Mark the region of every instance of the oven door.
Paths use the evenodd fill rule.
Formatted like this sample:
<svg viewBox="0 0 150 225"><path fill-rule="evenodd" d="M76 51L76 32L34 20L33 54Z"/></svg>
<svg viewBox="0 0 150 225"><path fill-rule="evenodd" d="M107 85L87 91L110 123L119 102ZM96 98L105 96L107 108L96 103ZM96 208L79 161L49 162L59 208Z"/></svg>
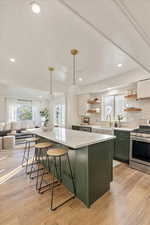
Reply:
<svg viewBox="0 0 150 225"><path fill-rule="evenodd" d="M146 165L150 166L150 139L146 138L142 138L134 137L135 138L131 138L130 151L130 160Z"/></svg>

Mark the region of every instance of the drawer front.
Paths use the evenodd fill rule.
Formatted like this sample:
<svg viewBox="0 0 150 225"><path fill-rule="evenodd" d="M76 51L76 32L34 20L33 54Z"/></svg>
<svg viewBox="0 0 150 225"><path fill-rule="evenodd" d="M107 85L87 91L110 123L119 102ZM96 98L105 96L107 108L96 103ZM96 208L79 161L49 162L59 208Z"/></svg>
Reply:
<svg viewBox="0 0 150 225"><path fill-rule="evenodd" d="M116 130L115 129L114 134L117 138L126 139L130 139L130 132L128 131L124 131Z"/></svg>
<svg viewBox="0 0 150 225"><path fill-rule="evenodd" d="M127 162L128 164L129 160L129 151L130 143L128 139L120 139L122 138L118 139L115 143L114 159L121 160L119 161Z"/></svg>

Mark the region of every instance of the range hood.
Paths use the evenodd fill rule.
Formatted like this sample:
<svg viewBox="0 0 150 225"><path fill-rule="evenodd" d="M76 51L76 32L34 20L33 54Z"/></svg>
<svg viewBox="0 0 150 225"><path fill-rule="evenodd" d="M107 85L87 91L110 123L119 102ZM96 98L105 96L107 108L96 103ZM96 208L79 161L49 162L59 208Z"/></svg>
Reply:
<svg viewBox="0 0 150 225"><path fill-rule="evenodd" d="M150 98L150 79L146 79L146 80L139 81L137 84L137 98L139 99L143 99Z"/></svg>

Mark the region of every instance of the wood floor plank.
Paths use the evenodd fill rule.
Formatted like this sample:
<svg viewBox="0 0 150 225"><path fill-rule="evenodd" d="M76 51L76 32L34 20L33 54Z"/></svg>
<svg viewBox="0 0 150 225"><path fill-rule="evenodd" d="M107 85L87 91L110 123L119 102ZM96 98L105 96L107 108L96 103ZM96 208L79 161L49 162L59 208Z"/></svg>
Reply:
<svg viewBox="0 0 150 225"><path fill-rule="evenodd" d="M35 180L32 181L25 175L24 170L19 173L6 182L0 185L0 225L150 225L150 176L141 172L131 169L125 164L121 164L114 168L114 180L111 185L111 190L108 192L101 198L92 205L90 209L87 209L85 205L78 199L73 199L65 205L54 212L49 211L50 197L50 191L49 191L40 196L35 190ZM56 200L62 200L67 196L65 187L59 187L56 191ZM2 163L4 167L7 162L11 163L11 158ZM12 160L14 166L14 157L17 157L17 164L18 166L18 156L16 153ZM21 157L20 152L19 157Z"/></svg>

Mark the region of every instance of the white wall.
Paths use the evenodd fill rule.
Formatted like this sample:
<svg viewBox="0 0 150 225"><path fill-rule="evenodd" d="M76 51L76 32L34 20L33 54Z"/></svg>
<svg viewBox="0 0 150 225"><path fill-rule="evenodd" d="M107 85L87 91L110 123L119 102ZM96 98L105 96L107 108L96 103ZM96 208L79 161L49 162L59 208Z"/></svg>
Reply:
<svg viewBox="0 0 150 225"><path fill-rule="evenodd" d="M0 96L0 122L6 121L6 110L5 112L6 106L6 101L5 97Z"/></svg>
<svg viewBox="0 0 150 225"><path fill-rule="evenodd" d="M78 96L74 96L68 95L66 93L65 97L66 109L66 127L68 128L72 128L70 127L74 124L76 124L80 122L80 119L78 115Z"/></svg>
<svg viewBox="0 0 150 225"><path fill-rule="evenodd" d="M0 84L0 96L11 97L20 98L18 97L23 98L41 99L40 98L40 97L47 98L48 94L48 92L42 91L35 89L26 88L14 87L9 86L2 84Z"/></svg>

